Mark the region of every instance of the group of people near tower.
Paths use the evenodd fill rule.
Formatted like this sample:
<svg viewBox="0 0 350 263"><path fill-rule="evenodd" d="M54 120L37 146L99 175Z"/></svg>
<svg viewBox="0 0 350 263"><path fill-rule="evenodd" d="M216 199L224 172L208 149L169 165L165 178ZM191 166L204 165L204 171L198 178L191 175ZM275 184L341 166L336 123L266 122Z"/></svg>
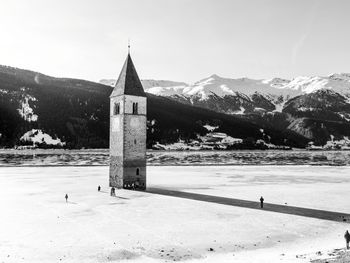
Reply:
<svg viewBox="0 0 350 263"><path fill-rule="evenodd" d="M123 188L125 189L132 190L136 190L140 188L140 185L138 181L137 183L125 184ZM115 187L111 187L110 195L113 196L115 196Z"/></svg>
<svg viewBox="0 0 350 263"><path fill-rule="evenodd" d="M123 186L124 190L125 189L133 190L140 189L140 185L141 186L139 181L134 181L136 182L129 183L125 183Z"/></svg>

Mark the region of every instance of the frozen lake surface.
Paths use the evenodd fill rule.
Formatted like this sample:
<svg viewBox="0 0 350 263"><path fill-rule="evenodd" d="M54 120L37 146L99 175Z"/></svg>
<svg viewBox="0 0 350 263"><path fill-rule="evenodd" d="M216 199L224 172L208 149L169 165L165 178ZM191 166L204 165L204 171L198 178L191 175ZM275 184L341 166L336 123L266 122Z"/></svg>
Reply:
<svg viewBox="0 0 350 263"><path fill-rule="evenodd" d="M147 156L147 161L148 165L156 166L187 165L193 166L194 165L316 165L339 166L350 165L350 151L309 151L305 150L283 151L247 151L202 151L198 152L192 151L176 151L172 152L164 151L148 151ZM0 166L43 165L108 165L109 161L109 151L105 149L99 150L0 150Z"/></svg>
<svg viewBox="0 0 350 263"><path fill-rule="evenodd" d="M128 190L117 190L117 197L109 197L108 176L108 166L74 167L70 166L54 167L0 167L0 205L1 209L0 224L0 262L12 263L27 262L31 263L44 262L96 263L103 262L205 262L269 262L310 262L310 260L330 257L345 246L343 234L349 227L349 223L328 221L313 218L199 201ZM350 166L271 166L148 166L148 187L159 188L255 201L264 196L266 202L281 205L303 207L349 213ZM64 199L66 192L70 196L67 204ZM98 184L102 186L102 192L97 191Z"/></svg>

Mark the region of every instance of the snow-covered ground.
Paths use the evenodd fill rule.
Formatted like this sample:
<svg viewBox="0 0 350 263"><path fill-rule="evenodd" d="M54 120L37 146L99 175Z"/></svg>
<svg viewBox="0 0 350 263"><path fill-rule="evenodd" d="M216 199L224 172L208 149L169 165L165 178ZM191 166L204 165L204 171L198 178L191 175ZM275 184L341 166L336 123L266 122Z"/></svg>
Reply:
<svg viewBox="0 0 350 263"><path fill-rule="evenodd" d="M20 139L21 141L32 142L34 146L36 144L56 145L64 146L66 142L62 142L59 138L54 139L48 134L44 132L40 129L31 129L31 130L25 133Z"/></svg>
<svg viewBox="0 0 350 263"><path fill-rule="evenodd" d="M38 115L36 114L34 114L34 110L33 109L30 105L29 102L33 103L34 102L38 100L34 97L30 95L27 94L21 99L20 104L20 108L18 109L17 110L20 115L25 121L32 122L36 122L38 119ZM22 91L25 91L25 88L22 88Z"/></svg>
<svg viewBox="0 0 350 263"><path fill-rule="evenodd" d="M217 204L133 191L117 190L117 197L110 197L108 193L108 167L67 167L6 167L0 168L0 206L1 210L0 223L0 256L1 262L127 262L168 262L173 261L200 262L308 262L310 259L328 257L328 251L344 247L343 235L349 224ZM350 167L288 166L190 166L156 167L147 167L149 187L156 187L257 201L262 194L266 202L280 204L345 212L350 211L350 201L348 197L350 185ZM64 196L67 192L70 202L65 203ZM102 185L102 192L97 192L97 185Z"/></svg>

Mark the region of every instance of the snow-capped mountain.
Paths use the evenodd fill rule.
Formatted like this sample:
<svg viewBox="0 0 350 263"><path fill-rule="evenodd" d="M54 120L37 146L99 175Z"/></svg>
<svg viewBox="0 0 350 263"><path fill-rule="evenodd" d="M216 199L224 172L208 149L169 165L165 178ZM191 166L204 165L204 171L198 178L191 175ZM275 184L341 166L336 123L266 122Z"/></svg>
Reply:
<svg viewBox="0 0 350 263"><path fill-rule="evenodd" d="M214 75L184 87L182 89L176 88L177 92L176 95L182 95L187 97L194 96L198 97L202 100L208 99L210 95L214 94L220 97L229 96L234 96L238 94L244 94L250 96L257 92L261 94L272 95L288 95L295 93L293 89L289 89L287 88L283 89L278 87L283 83L289 83L288 80L277 79L269 80L270 81L262 80L257 80L246 78L235 79L225 78L219 76L214 74ZM164 95L163 93L159 92L155 95Z"/></svg>
<svg viewBox="0 0 350 263"><path fill-rule="evenodd" d="M232 79L228 78L224 78L214 74L211 76L198 81L192 84L187 84L183 82L178 82L163 80L142 80L146 92L162 96L166 96L179 95L188 97L197 96L203 100L207 99L210 95L214 94L221 97L229 95L236 95L238 92L246 95L251 95L255 93L259 93L265 95L272 95L293 97L299 95L311 93L321 89L329 89L346 96L350 96L350 73L341 73L339 74L333 74L325 77L311 76L313 77L304 76L300 76L290 80L278 78L259 80L247 78ZM113 86L115 84L115 80L111 79L100 80L100 83Z"/></svg>
<svg viewBox="0 0 350 263"><path fill-rule="evenodd" d="M329 76L325 77L298 77L294 79L282 88L286 88L296 90L301 94L308 94L323 89L329 89L342 95L350 96L350 74L344 73L339 74L333 74Z"/></svg>
<svg viewBox="0 0 350 263"><path fill-rule="evenodd" d="M148 80L144 80L145 87L148 92L157 95L166 96L169 94L173 95L194 96L194 95L198 96L203 100L207 99L212 94L214 94L221 97L229 95L236 95L238 92L249 96L256 93L267 95L293 97L299 95L311 93L321 89L329 89L346 96L350 96L350 74L344 73L340 74L335 74L325 77L310 77L302 76L289 80L278 78L263 80L258 80L246 78L235 79L225 78L219 76L215 74L192 84L178 83L178 82L173 85L169 81L157 81L149 82ZM167 84L162 86L162 82ZM170 89L174 92L169 92Z"/></svg>
<svg viewBox="0 0 350 263"><path fill-rule="evenodd" d="M300 76L290 80L278 78L258 80L246 78L235 79L225 78L214 75L191 84L167 81L143 80L143 84L146 92L159 96L167 97L181 103L208 109L242 118L263 126L292 131L320 144L324 143L334 136L338 139L350 135L350 73L340 73L322 77L318 76Z"/></svg>
<svg viewBox="0 0 350 263"><path fill-rule="evenodd" d="M246 78L235 79L225 78L215 75L203 79L192 84L187 84L182 82L147 80L142 81L146 92L159 96L169 97L183 103L191 104L197 106L213 109L217 111L232 114L237 114L267 111L273 111L282 112L288 100L301 95L310 94L320 90L331 90L347 98L350 98L350 74L344 73L339 74L335 74L325 77L308 77L302 76L289 80L277 78L262 80L258 80ZM116 82L112 80L104 80L100 83L103 83L112 85Z"/></svg>

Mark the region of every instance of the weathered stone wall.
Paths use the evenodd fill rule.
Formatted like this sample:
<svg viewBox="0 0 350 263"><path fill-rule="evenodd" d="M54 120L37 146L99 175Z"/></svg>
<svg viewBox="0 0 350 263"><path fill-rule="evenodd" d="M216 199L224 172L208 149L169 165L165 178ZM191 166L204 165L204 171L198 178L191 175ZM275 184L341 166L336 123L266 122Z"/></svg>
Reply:
<svg viewBox="0 0 350 263"><path fill-rule="evenodd" d="M110 99L110 157L109 184L111 187L122 188L123 184L123 152L124 130L123 126L124 120L123 110L124 106L124 96L118 96ZM115 115L115 103L120 103L120 114Z"/></svg>
<svg viewBox="0 0 350 263"><path fill-rule="evenodd" d="M138 159L144 159L146 156L146 116L138 115L125 115L124 120L124 158L129 160Z"/></svg>
<svg viewBox="0 0 350 263"><path fill-rule="evenodd" d="M129 95L124 95L124 113L127 114L132 114L132 106L134 102L138 103L138 114L141 115L146 115L146 105L147 107L146 97L142 97Z"/></svg>
<svg viewBox="0 0 350 263"><path fill-rule="evenodd" d="M121 156L115 156L111 155L110 158L109 180L109 186L111 187L122 188L124 184L123 175L124 175L123 160Z"/></svg>
<svg viewBox="0 0 350 263"><path fill-rule="evenodd" d="M124 108L125 100L124 96L118 96L110 98L110 116L113 116L114 114L114 109L115 103L120 103L120 114L123 114L124 112Z"/></svg>

